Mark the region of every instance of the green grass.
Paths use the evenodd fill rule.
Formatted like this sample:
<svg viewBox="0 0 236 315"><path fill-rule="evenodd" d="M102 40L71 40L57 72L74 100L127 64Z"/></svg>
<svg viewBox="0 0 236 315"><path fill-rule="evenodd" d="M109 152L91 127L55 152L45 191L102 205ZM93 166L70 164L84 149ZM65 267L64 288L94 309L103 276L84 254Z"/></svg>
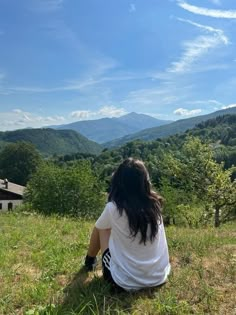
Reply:
<svg viewBox="0 0 236 315"><path fill-rule="evenodd" d="M92 228L92 223L81 220L75 220L67 218L45 217L37 215L20 214L0 214L0 314L54 315L59 314L102 314L198 314L235 314L236 266L236 223L228 224L216 230L212 228L198 229L177 228L173 227L167 228L167 234L172 267L172 272L167 284L159 288L149 289L136 293L116 293L101 279L101 268L95 273L86 274L82 268L84 257L88 245L89 235Z"/></svg>

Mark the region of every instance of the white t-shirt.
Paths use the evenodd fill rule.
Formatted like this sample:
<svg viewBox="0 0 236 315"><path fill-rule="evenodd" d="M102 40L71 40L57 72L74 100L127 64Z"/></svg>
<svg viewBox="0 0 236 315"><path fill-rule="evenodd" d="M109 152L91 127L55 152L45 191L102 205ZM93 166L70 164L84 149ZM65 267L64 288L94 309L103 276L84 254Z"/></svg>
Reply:
<svg viewBox="0 0 236 315"><path fill-rule="evenodd" d="M111 254L110 267L110 271L113 279L118 285L126 290L137 290L146 287L150 287L159 285L165 282L170 271L170 267L168 250L164 227L162 222L159 226L158 233L152 243L148 240L145 245L140 242L141 235L139 231L135 238L130 236L130 232L127 215L124 210L121 217L114 202L108 202L103 212L95 224L96 228L101 229L111 229L111 235L109 241L109 249Z"/></svg>

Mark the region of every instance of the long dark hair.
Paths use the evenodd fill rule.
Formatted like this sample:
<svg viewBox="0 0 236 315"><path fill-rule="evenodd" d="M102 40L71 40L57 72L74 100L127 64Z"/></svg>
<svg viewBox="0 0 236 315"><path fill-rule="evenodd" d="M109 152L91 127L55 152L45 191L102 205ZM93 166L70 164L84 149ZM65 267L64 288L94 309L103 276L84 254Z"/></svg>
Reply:
<svg viewBox="0 0 236 315"><path fill-rule="evenodd" d="M158 227L162 220L161 215L162 198L152 190L148 172L142 161L129 158L120 164L118 168L113 175L112 179L110 192L108 197L108 201L114 201L121 216L124 210L127 215L131 236L135 237L139 231L141 235L140 243L146 244L147 240L153 241L158 232ZM148 235L148 227L150 224L150 235Z"/></svg>

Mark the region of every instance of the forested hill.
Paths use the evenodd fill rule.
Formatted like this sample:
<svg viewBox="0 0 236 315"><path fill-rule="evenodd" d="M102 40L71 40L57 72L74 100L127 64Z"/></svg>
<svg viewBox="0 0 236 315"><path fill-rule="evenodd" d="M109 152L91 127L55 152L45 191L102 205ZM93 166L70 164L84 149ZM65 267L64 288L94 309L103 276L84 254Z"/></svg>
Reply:
<svg viewBox="0 0 236 315"><path fill-rule="evenodd" d="M96 157L92 157L93 163L96 170L101 173L101 178L109 178L110 175L123 159L130 157L139 158L146 162L150 171L156 173L156 165L157 161L162 159L164 154L168 152L178 152L190 136L201 138L202 142L210 144L217 162L224 162L226 169L236 164L236 114L232 115L223 115L198 124L195 128L188 130L182 134L177 134L169 136L165 138L149 141L135 140L118 147L111 149L113 150L104 149L102 153ZM78 159L85 158L77 153L59 158L58 163L64 163Z"/></svg>
<svg viewBox="0 0 236 315"><path fill-rule="evenodd" d="M219 116L213 119L208 120L199 124L194 128L188 131L188 134L199 137L203 140L206 141L210 141L216 144L226 145L232 146L236 146L236 114L232 115L229 115Z"/></svg>
<svg viewBox="0 0 236 315"><path fill-rule="evenodd" d="M134 134L125 136L125 137L108 142L102 146L109 148L120 146L128 142L138 139L146 141L153 140L158 138L162 138L179 133L182 133L189 129L194 128L198 124L207 120L216 118L216 117L229 114L236 114L236 107L221 110L205 115L179 120L169 124L158 127L146 129Z"/></svg>
<svg viewBox="0 0 236 315"><path fill-rule="evenodd" d="M21 141L29 142L33 144L39 150L41 154L45 156L49 156L54 154L61 155L76 153L83 153L98 154L102 151L100 145L94 142L87 139L87 138L76 132L71 130L55 130L46 128L44 129L25 129L13 131L0 132L0 150L7 144L16 142Z"/></svg>

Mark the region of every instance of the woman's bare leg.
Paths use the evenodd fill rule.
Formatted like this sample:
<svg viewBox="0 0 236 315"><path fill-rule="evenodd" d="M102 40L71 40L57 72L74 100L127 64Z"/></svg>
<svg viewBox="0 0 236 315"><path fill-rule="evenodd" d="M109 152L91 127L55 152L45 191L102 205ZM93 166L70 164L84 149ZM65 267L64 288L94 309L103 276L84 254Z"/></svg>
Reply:
<svg viewBox="0 0 236 315"><path fill-rule="evenodd" d="M90 239L90 241L87 255L91 257L96 257L100 249L100 245L99 230L95 227L94 226Z"/></svg>
<svg viewBox="0 0 236 315"><path fill-rule="evenodd" d="M97 263L97 261L96 257L100 249L101 249L102 255L104 252L108 247L111 230L112 229L98 229L94 227L90 238L90 242L87 254L85 258L85 266L87 270L88 271L92 271L94 270Z"/></svg>
<svg viewBox="0 0 236 315"><path fill-rule="evenodd" d="M105 250L109 247L109 240L111 232L111 229L99 229L98 232L99 230L100 245L102 254L103 254Z"/></svg>

